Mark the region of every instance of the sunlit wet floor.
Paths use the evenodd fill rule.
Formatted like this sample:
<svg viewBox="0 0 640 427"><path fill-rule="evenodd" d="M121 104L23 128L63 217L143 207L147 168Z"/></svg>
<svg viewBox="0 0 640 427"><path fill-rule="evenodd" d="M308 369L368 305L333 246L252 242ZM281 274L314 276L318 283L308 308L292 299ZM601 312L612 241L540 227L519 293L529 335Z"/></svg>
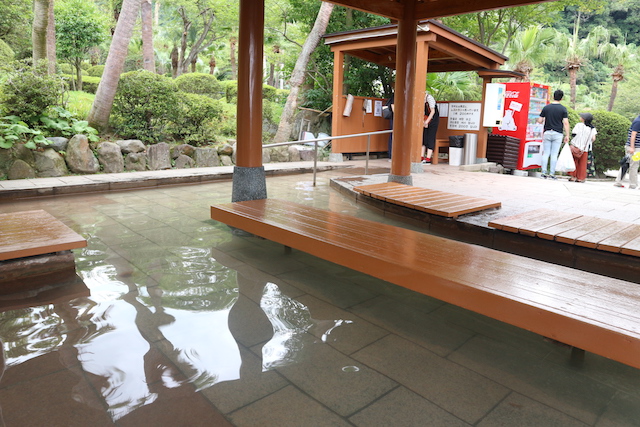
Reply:
<svg viewBox="0 0 640 427"><path fill-rule="evenodd" d="M75 251L78 274L90 291L90 296L0 313L0 338L3 342L5 371L0 383L0 415L6 426L223 426L338 426L465 426L617 426L640 425L640 371L590 354L581 368L569 364L569 349L545 341L541 337L299 252L286 253L280 244L232 233L228 226L209 220L209 205L231 200L231 182L138 191L24 201L0 205L1 213L43 208L89 240L87 248ZM336 173L320 173L318 187L312 187L310 174L268 178L268 197L283 198L386 222L383 218L328 188L328 178Z"/></svg>

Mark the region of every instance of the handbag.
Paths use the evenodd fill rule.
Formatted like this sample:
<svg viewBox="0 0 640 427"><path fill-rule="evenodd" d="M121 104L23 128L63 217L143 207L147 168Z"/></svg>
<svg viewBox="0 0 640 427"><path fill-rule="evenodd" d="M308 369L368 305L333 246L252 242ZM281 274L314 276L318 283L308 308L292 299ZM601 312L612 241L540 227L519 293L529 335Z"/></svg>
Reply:
<svg viewBox="0 0 640 427"><path fill-rule="evenodd" d="M393 112L390 107L386 105L382 107L382 117L389 120L393 118Z"/></svg>
<svg viewBox="0 0 640 427"><path fill-rule="evenodd" d="M572 144L570 144L570 149L573 156L578 158L582 156L584 153L584 151L580 149L576 146Z"/></svg>
<svg viewBox="0 0 640 427"><path fill-rule="evenodd" d="M565 144L561 150L557 160L556 167L556 171L563 172L571 172L575 171L576 167L575 165L575 161L570 148L570 144Z"/></svg>

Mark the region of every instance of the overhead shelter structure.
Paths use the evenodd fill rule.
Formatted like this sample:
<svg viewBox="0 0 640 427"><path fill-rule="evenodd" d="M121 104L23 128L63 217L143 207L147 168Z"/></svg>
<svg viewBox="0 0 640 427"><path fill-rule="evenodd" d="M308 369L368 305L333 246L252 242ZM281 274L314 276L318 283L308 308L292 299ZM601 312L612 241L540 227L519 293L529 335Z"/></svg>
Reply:
<svg viewBox="0 0 640 427"><path fill-rule="evenodd" d="M394 130L395 144L393 156L396 160L392 164L389 181L411 184L411 135L419 126L422 104L415 104L417 66L417 26L421 20L492 9L538 3L538 0L479 0L471 2L467 0L330 0L335 4L387 17L397 21L396 67ZM239 0L238 100L237 161L234 171L232 201L254 200L267 197L265 172L262 163L262 91L265 0Z"/></svg>
<svg viewBox="0 0 640 427"><path fill-rule="evenodd" d="M506 57L434 20L425 20L419 22L416 28L416 62L413 93L411 99L415 106L422 106L424 102L426 79L426 74L433 72L476 71L483 79L483 94L486 86L493 78L521 76L521 74L499 69L506 61ZM334 55L333 100L332 132L334 136L346 134L345 118L340 112L344 109L346 98L343 92L344 84L344 63L347 55L393 69L397 68L398 25L387 25L378 27L337 33L325 35L325 44L329 45ZM420 154L422 138L422 107L415 109L416 116L407 134L412 135L405 141L394 138L394 150L403 150L398 153L394 152L392 158L406 160L405 149L410 151L409 158L416 171L421 171L420 162ZM478 132L478 157L485 157L487 138L486 132ZM344 144L349 144L345 139Z"/></svg>

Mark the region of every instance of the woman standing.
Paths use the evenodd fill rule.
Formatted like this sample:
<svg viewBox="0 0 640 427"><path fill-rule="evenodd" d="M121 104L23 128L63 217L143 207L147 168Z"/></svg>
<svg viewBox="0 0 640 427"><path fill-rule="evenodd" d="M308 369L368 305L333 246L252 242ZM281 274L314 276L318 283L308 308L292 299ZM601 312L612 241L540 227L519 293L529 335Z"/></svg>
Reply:
<svg viewBox="0 0 640 427"><path fill-rule="evenodd" d="M427 93L425 95L425 104L423 136L421 158L423 164L431 164L431 159L435 145L436 138L439 122L439 112L435 98L431 94Z"/></svg>
<svg viewBox="0 0 640 427"><path fill-rule="evenodd" d="M569 181L581 182L585 182L587 175L587 170L588 154L592 149L592 145L596 138L597 131L592 123L593 119L593 115L589 113L580 113L580 123L576 124L571 133L576 136L570 142L573 156L575 161L576 167L575 172L569 172L570 177Z"/></svg>

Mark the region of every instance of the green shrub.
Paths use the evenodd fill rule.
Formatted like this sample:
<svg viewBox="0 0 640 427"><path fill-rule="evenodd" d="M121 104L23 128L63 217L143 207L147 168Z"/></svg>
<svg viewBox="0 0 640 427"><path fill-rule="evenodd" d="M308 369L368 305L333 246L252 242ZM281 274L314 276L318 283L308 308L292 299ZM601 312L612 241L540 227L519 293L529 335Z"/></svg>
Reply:
<svg viewBox="0 0 640 427"><path fill-rule="evenodd" d="M102 78L98 77L87 76L89 75L83 77L83 88L82 86L83 91L88 93L95 94L97 90L97 88Z"/></svg>
<svg viewBox="0 0 640 427"><path fill-rule="evenodd" d="M220 83L222 87L226 97L226 102L232 104L237 104L237 81L233 80L227 80L225 81L221 81Z"/></svg>
<svg viewBox="0 0 640 427"><path fill-rule="evenodd" d="M205 95L215 99L221 99L225 94L220 83L213 75L201 73L189 73L187 74L182 74L175 79L175 83L180 90L187 93L194 94Z"/></svg>
<svg viewBox="0 0 640 427"><path fill-rule="evenodd" d="M62 97L64 90L64 83L58 75L51 76L47 75L46 68L40 67L35 68L26 62L16 62L12 70L8 72L2 84L0 103L4 114L19 117L21 121L31 125L38 123L40 115L44 114L49 107L62 105Z"/></svg>
<svg viewBox="0 0 640 427"><path fill-rule="evenodd" d="M85 71L87 71L90 67L91 69L91 64L87 62L82 62L81 65L81 69Z"/></svg>
<svg viewBox="0 0 640 427"><path fill-rule="evenodd" d="M276 100L277 90L275 87L265 84L263 84L263 99L274 102Z"/></svg>
<svg viewBox="0 0 640 427"><path fill-rule="evenodd" d="M598 131L597 136L593 146L594 161L597 174L601 174L607 170L617 170L619 167L619 160L624 154L624 146L628 136L628 132L631 122L630 120L616 113L604 111L593 111L594 120L593 123Z"/></svg>
<svg viewBox="0 0 640 427"><path fill-rule="evenodd" d="M97 65L90 67L87 71L88 75L94 77L102 77L102 75L104 71L105 66L103 65Z"/></svg>
<svg viewBox="0 0 640 427"><path fill-rule="evenodd" d="M176 138L195 146L208 144L215 140L216 125L220 123L223 115L223 102L219 100L213 100L207 96L189 93L182 93L181 95L179 111L171 127L173 133Z"/></svg>
<svg viewBox="0 0 640 427"><path fill-rule="evenodd" d="M61 73L63 74L70 75L74 75L75 73L75 71L73 67L69 64L65 63L58 64L58 66Z"/></svg>
<svg viewBox="0 0 640 427"><path fill-rule="evenodd" d="M9 62L13 60L15 56L14 52L9 45L7 45L4 41L0 39L0 63L5 63Z"/></svg>
<svg viewBox="0 0 640 427"><path fill-rule="evenodd" d="M284 105L287 99L290 92L289 90L283 89L277 89L276 92L276 96L274 100L276 102L280 103Z"/></svg>
<svg viewBox="0 0 640 427"><path fill-rule="evenodd" d="M220 135L222 135L227 138L236 138L237 132L237 107L235 104L223 103L223 116L221 121L217 125L216 132Z"/></svg>
<svg viewBox="0 0 640 427"><path fill-rule="evenodd" d="M133 138L148 142L157 142L165 136L166 128L173 120L179 105L178 89L172 79L144 70L139 70L123 74L120 79L116 93L111 118L111 123L117 133L124 138Z"/></svg>

